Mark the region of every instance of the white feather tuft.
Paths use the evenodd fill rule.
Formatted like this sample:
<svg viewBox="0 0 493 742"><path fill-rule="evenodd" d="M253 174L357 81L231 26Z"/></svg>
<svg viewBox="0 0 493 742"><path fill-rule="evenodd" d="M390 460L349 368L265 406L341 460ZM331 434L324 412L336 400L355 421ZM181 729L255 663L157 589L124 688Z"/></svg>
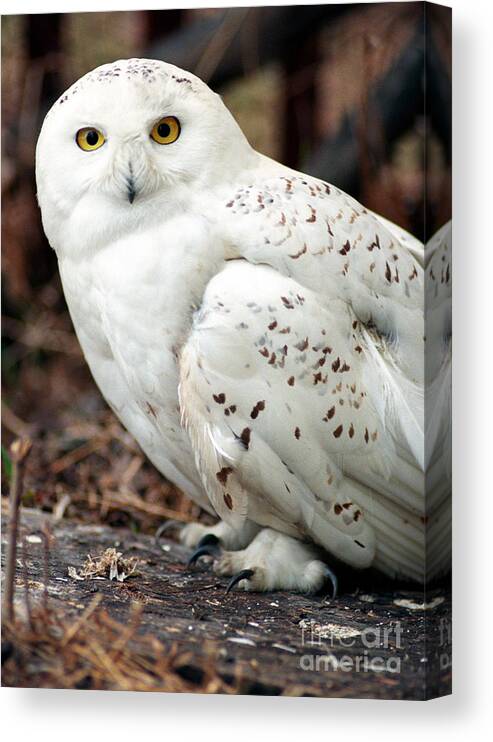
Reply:
<svg viewBox="0 0 493 742"><path fill-rule="evenodd" d="M389 438L404 439L419 465L424 469L424 398L422 390L402 373L389 353L380 349L368 331L362 327L362 335L365 342L364 349L369 364L365 373L373 376L373 383L368 386L381 392L373 396L373 402L381 419L384 429L390 433Z"/></svg>

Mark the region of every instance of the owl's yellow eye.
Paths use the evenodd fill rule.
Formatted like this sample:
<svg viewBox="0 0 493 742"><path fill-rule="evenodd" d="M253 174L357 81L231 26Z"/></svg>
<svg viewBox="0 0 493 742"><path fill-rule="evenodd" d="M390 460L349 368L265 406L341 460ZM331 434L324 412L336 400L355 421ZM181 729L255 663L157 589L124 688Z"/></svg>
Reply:
<svg viewBox="0 0 493 742"><path fill-rule="evenodd" d="M150 133L152 139L159 144L170 144L176 141L180 134L181 129L178 119L172 116L166 116L159 120L153 127Z"/></svg>
<svg viewBox="0 0 493 742"><path fill-rule="evenodd" d="M92 151L100 148L106 141L104 136L101 131L91 127L87 127L79 130L76 135L76 142L81 149L85 151Z"/></svg>

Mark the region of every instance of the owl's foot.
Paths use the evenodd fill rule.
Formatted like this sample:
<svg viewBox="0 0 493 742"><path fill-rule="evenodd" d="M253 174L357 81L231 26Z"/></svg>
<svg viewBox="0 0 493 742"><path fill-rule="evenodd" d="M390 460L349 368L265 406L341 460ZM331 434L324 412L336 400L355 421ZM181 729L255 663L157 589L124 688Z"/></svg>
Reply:
<svg viewBox="0 0 493 742"><path fill-rule="evenodd" d="M222 551L218 537L211 533L208 533L199 540L197 547L191 556L188 562L189 567L194 565L201 557L206 556L211 557L214 559L218 559L222 556Z"/></svg>
<svg viewBox="0 0 493 742"><path fill-rule="evenodd" d="M220 521L214 525L208 526L198 523L190 523L186 524L173 520L168 520L163 523L156 532L155 536L156 542L159 546L159 540L162 535L175 531L178 533L178 539L181 544L188 548L197 548L208 542L203 540L209 536L213 537L224 548L232 551L246 547L259 531L259 527L251 521L247 520L241 529L237 530L234 529L223 521Z"/></svg>
<svg viewBox="0 0 493 742"><path fill-rule="evenodd" d="M222 551L214 539L205 540L189 561L193 563L206 554L214 559L213 568L215 574L232 577L227 587L227 593L237 585L242 589L248 591L292 590L299 592L312 593L320 591L328 582L331 586L333 598L337 592L337 579L333 572L321 561L317 558L318 553L316 549L284 534L266 528L261 531L245 549L237 551Z"/></svg>

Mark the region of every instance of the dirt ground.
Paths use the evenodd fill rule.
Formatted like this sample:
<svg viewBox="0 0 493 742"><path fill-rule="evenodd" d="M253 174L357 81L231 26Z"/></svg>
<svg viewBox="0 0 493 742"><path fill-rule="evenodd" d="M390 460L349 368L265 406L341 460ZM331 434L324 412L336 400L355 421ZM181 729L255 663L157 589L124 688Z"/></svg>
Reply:
<svg viewBox="0 0 493 742"><path fill-rule="evenodd" d="M451 592L444 584L428 592L424 607L422 591L397 588L371 574L358 576L341 571L341 595L334 600L325 596L302 596L281 592L262 594L237 591L226 594L226 580L217 578L205 562L188 568L189 551L167 539L157 546L151 536L123 528L80 523L24 508L22 512L15 584L16 623L4 628L2 642L3 682L4 686L144 690L253 694L420 699L451 691L447 642ZM97 560L103 555L114 562L115 580ZM3 522L2 552L4 556L7 531Z"/></svg>

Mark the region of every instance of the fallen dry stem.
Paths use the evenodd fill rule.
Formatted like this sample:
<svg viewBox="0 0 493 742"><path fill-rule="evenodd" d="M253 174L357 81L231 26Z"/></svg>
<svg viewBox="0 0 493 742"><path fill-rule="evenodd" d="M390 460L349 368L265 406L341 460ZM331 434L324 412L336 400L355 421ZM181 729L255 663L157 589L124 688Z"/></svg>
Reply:
<svg viewBox="0 0 493 742"><path fill-rule="evenodd" d="M28 438L15 440L11 445L10 450L12 465L9 511L8 542L7 546L4 603L4 615L9 622L13 620L13 605L15 574L17 553L17 538L19 519L19 510L23 487L25 461L32 445Z"/></svg>

